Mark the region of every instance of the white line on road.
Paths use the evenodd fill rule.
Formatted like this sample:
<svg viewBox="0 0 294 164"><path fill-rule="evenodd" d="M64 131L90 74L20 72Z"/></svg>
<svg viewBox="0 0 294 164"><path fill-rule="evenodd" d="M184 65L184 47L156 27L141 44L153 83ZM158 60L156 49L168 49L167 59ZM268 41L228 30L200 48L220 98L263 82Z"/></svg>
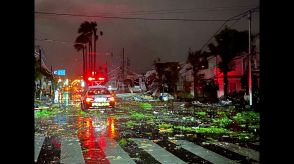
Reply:
<svg viewBox="0 0 294 164"><path fill-rule="evenodd" d="M45 138L44 136L35 136L34 147L34 159L36 163L37 160L39 155Z"/></svg>
<svg viewBox="0 0 294 164"><path fill-rule="evenodd" d="M108 159L111 164L136 164L133 160L120 146L115 140L109 138L105 138L106 142L106 145L104 151L105 154L107 159ZM100 147L103 148L102 144Z"/></svg>
<svg viewBox="0 0 294 164"><path fill-rule="evenodd" d="M144 149L148 154L152 155L155 159L161 163L165 163L172 164L170 163L177 164L181 164L186 163L171 153L167 151L167 150L163 148L151 141L147 139L132 138L132 139L139 147L140 148Z"/></svg>
<svg viewBox="0 0 294 164"><path fill-rule="evenodd" d="M243 147L240 146L232 143L222 142L214 142L212 143L216 145L224 148L239 154L250 158L251 159L255 159L253 160L259 161L259 152L252 149L247 148Z"/></svg>
<svg viewBox="0 0 294 164"><path fill-rule="evenodd" d="M61 138L61 158L60 162L66 164L70 164L68 163L75 164L85 164L84 158L83 155L81 148L80 142L79 142L78 138Z"/></svg>
<svg viewBox="0 0 294 164"><path fill-rule="evenodd" d="M212 163L217 164L221 164L238 163L236 162L211 151L200 146L191 142L183 140L177 140L176 143L178 145L185 149L202 158Z"/></svg>

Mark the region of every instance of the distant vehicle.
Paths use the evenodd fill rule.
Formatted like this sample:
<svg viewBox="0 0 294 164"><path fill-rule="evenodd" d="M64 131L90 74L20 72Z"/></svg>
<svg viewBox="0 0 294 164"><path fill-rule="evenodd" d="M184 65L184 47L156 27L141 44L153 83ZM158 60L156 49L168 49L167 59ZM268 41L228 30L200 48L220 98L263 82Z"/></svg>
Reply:
<svg viewBox="0 0 294 164"><path fill-rule="evenodd" d="M162 101L174 100L173 99L175 98L173 96L168 93L160 93L159 99Z"/></svg>
<svg viewBox="0 0 294 164"><path fill-rule="evenodd" d="M140 86L134 85L136 86L132 87L132 91L135 93L142 92L142 90Z"/></svg>
<svg viewBox="0 0 294 164"><path fill-rule="evenodd" d="M97 85L99 86L89 86L84 94L81 99L81 109L84 111L94 109L104 109L109 108L113 109L114 108L116 103L114 95L110 93L110 91L106 88L108 87Z"/></svg>

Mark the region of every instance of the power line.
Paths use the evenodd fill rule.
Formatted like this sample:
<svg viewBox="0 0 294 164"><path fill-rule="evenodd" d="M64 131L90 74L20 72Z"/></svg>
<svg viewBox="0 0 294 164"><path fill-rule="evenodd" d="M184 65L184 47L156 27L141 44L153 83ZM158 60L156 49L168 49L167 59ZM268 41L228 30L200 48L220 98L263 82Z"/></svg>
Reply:
<svg viewBox="0 0 294 164"><path fill-rule="evenodd" d="M225 21L218 29L210 39L202 46L200 50L202 51L204 47L208 45L208 44L221 30L225 25L226 23L227 25L227 21ZM232 22L234 23L229 26L227 27L231 27L235 24L241 20L242 19L239 19L234 22Z"/></svg>
<svg viewBox="0 0 294 164"><path fill-rule="evenodd" d="M35 37L35 40L42 41L55 42L65 44L74 44L74 43L62 41L53 40L49 39L36 39Z"/></svg>
<svg viewBox="0 0 294 164"><path fill-rule="evenodd" d="M231 19L241 16L242 16L242 17L250 11L253 13L253 12L257 12L255 11L259 9L259 6L256 7L248 10L247 10L242 13L237 15L230 18Z"/></svg>
<svg viewBox="0 0 294 164"><path fill-rule="evenodd" d="M225 21L214 34L201 48L200 50L202 51L202 50L206 45L207 47L207 44L215 37L213 36L217 36L216 35L223 27L227 22L228 21Z"/></svg>
<svg viewBox="0 0 294 164"><path fill-rule="evenodd" d="M236 24L240 22L241 19L237 20L227 27L230 28ZM242 18L246 16L248 16L244 14L242 17ZM257 11L255 10L255 12L259 12Z"/></svg>
<svg viewBox="0 0 294 164"><path fill-rule="evenodd" d="M135 15L152 14L158 14L175 13L183 13L196 12L200 10L213 11L215 11L221 9L237 9L246 7L247 8L251 6L228 6L226 7L221 7L203 8L197 8L179 9L172 9L154 10L137 11L117 12L99 12L99 14L120 14Z"/></svg>
<svg viewBox="0 0 294 164"><path fill-rule="evenodd" d="M135 14L129 13L130 14L126 13L125 14L123 13L104 13L102 14L114 15L118 14L122 15L121 14L129 16L136 15L134 16L141 15L153 15L157 14L155 15L166 14L187 14L192 13L199 12L201 11L193 10L195 11L191 10L193 11L173 11L161 12L145 13L133 13ZM214 12L217 10L210 10L210 11L214 11ZM230 10L224 10L227 11L232 11ZM207 12L208 12L208 11L204 11Z"/></svg>
<svg viewBox="0 0 294 164"><path fill-rule="evenodd" d="M237 20L227 27L229 28L233 27L235 24L239 23L241 19Z"/></svg>
<svg viewBox="0 0 294 164"><path fill-rule="evenodd" d="M49 15L66 16L84 17L95 17L109 19L116 19L133 20L148 20L165 21L198 21L196 22L205 21L227 21L238 20L236 19L227 20L219 19L193 19L175 18L153 18L135 17L125 17L111 16L93 15L75 14L63 13L45 12L37 11L34 13L38 14Z"/></svg>
<svg viewBox="0 0 294 164"><path fill-rule="evenodd" d="M168 9L152 10L146 10L136 11L120 12L121 13L133 13L148 12L153 12L168 11L177 11L188 10L203 9L222 9L235 8L250 7L248 6L221 6L223 7L219 7L205 8L200 8L202 7L198 8L194 8L178 9Z"/></svg>
<svg viewBox="0 0 294 164"><path fill-rule="evenodd" d="M209 40L202 46L200 50L202 51L205 46L207 46L207 45L218 33L225 25L229 20L236 20L236 22L234 22L231 26L235 24L237 21L241 20L245 15L246 14L250 11L252 12L256 12L256 10L260 7L256 7L251 9L244 11L246 12L242 12L242 13L232 17L226 20L218 29L210 39L209 37ZM236 19L234 19L238 17L240 17L240 18Z"/></svg>
<svg viewBox="0 0 294 164"><path fill-rule="evenodd" d="M87 43L75 43L77 42L74 43L66 41L61 41L49 39L44 38L46 39L39 39L35 38L35 40L42 41L54 42L59 43L66 44L71 46L75 44L84 44L84 45ZM97 54L95 55L100 56L109 56L111 55L107 52L97 52Z"/></svg>
<svg viewBox="0 0 294 164"><path fill-rule="evenodd" d="M65 41L61 41L49 39L45 38L46 39L36 39L35 37L35 40L42 41L55 42L64 44L68 44L72 45L77 44L86 44L84 43L76 43Z"/></svg>

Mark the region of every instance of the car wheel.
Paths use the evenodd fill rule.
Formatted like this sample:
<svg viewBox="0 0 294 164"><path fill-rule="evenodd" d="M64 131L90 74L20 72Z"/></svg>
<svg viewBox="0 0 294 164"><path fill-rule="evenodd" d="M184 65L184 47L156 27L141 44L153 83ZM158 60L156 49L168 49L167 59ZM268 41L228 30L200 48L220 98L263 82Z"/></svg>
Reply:
<svg viewBox="0 0 294 164"><path fill-rule="evenodd" d="M80 103L80 109L83 110L83 105L84 104Z"/></svg>
<svg viewBox="0 0 294 164"><path fill-rule="evenodd" d="M113 107L110 108L112 113L115 112L115 108Z"/></svg>

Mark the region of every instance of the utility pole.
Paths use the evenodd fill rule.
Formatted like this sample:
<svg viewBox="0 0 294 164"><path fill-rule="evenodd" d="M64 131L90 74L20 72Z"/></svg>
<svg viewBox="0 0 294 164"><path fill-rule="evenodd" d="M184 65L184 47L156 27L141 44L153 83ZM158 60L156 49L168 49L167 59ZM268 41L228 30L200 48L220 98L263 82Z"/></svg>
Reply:
<svg viewBox="0 0 294 164"><path fill-rule="evenodd" d="M96 33L97 32L97 28L95 27L93 35L94 35L93 39L94 47L94 60L93 58L94 62L93 65L93 69L96 75L96 54L97 56L96 47L96 36L98 40L98 37Z"/></svg>
<svg viewBox="0 0 294 164"><path fill-rule="evenodd" d="M130 60L127 56L127 72L130 68L130 64L131 66L130 61Z"/></svg>
<svg viewBox="0 0 294 164"><path fill-rule="evenodd" d="M248 16L249 20L249 45L248 60L248 80L249 96L249 104L251 107L252 103L252 79L251 75L252 77L251 72L252 74L251 69L251 10L249 10L249 18Z"/></svg>
<svg viewBox="0 0 294 164"><path fill-rule="evenodd" d="M124 73L125 69L124 71L125 66L124 55L124 47L123 50L123 56L122 69L122 79L124 82Z"/></svg>
<svg viewBox="0 0 294 164"><path fill-rule="evenodd" d="M40 64L39 62L40 66L40 72L42 68L42 56L40 46L39 48L39 56ZM41 75L40 84L40 90L39 97L41 101L42 91L42 77Z"/></svg>
<svg viewBox="0 0 294 164"><path fill-rule="evenodd" d="M112 49L110 56L110 65L109 69L111 70L114 69L113 64L113 51Z"/></svg>
<svg viewBox="0 0 294 164"><path fill-rule="evenodd" d="M53 69L51 65L52 81L51 79L50 93L52 100L53 100L54 91L53 84L54 77L53 76Z"/></svg>

